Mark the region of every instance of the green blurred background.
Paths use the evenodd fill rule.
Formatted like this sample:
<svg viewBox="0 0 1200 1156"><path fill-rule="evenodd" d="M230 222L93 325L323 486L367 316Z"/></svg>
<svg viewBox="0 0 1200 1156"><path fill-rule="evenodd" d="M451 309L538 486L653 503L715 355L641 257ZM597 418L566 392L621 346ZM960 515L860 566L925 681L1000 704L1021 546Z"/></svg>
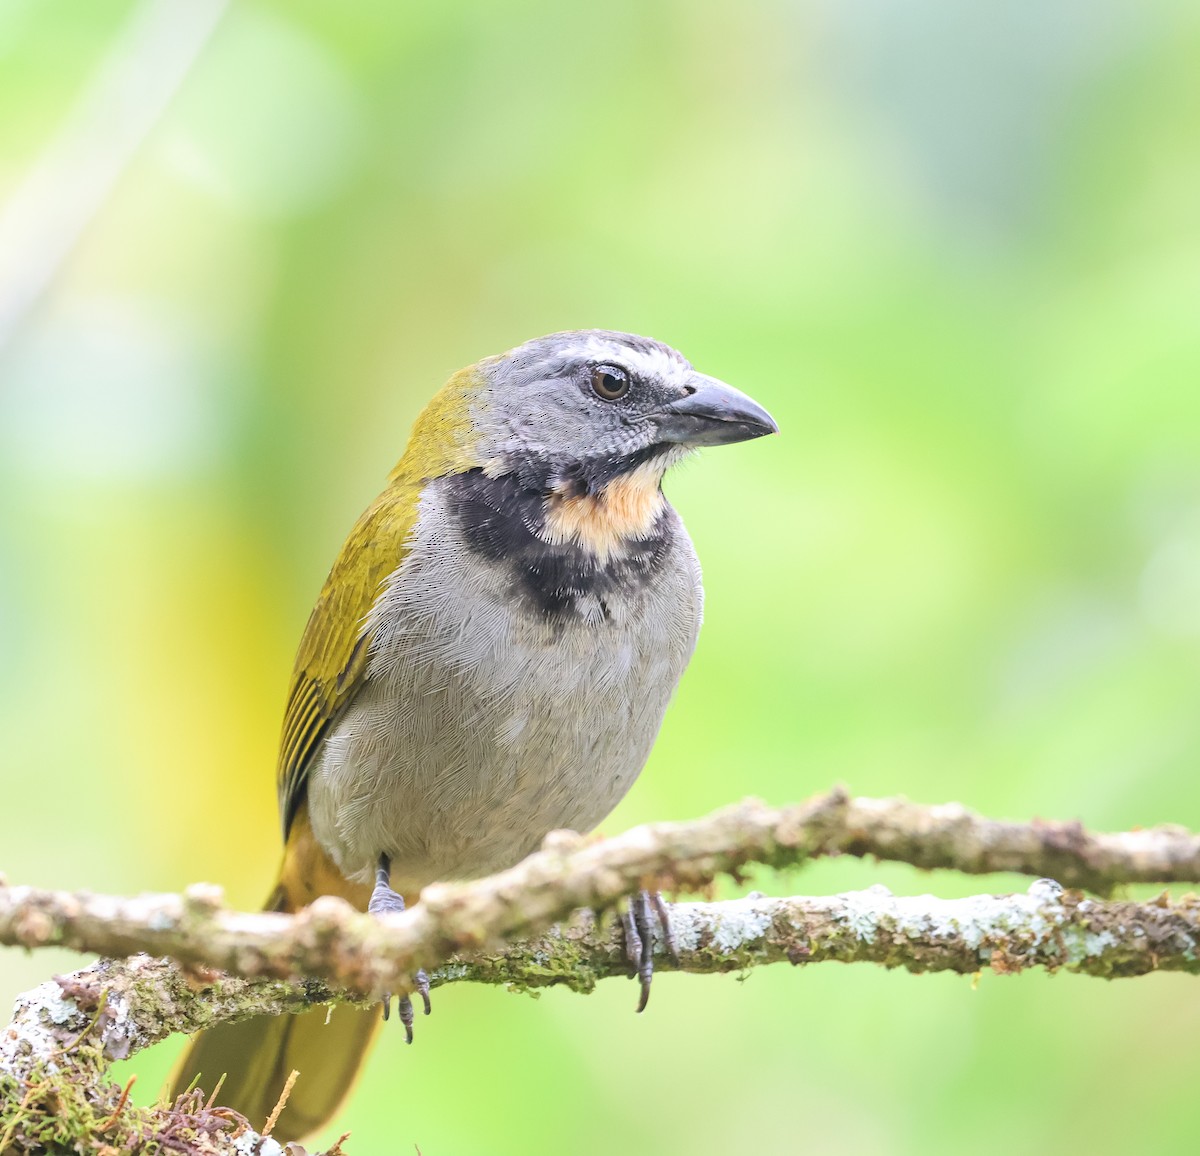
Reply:
<svg viewBox="0 0 1200 1156"><path fill-rule="evenodd" d="M653 334L768 405L784 430L776 439L710 453L668 481L705 563L709 621L645 776L604 828L697 815L750 793L781 804L842 781L858 792L961 801L995 816L1077 818L1103 829L1200 818L1200 8L1191 2L920 0L400 4L190 0L0 0L0 767L4 818L0 866L14 882L128 893L216 880L239 906L264 898L278 857L272 763L292 650L341 537L388 473L419 407L454 368L547 331L595 325ZM660 977L649 1013L634 1017L634 985L614 980L587 998L552 990L537 1001L483 988L447 988L409 1050L389 1031L342 1121L354 1153L727 1152L974 1153L1192 1150L1200 1059L1200 991L1194 979L962 978L826 966L731 977ZM1026 879L969 880L847 860L756 882L763 890L821 892L885 883L900 893L1023 889ZM78 957L0 954L2 1001ZM150 1100L178 1045L173 1042L129 1065Z"/></svg>

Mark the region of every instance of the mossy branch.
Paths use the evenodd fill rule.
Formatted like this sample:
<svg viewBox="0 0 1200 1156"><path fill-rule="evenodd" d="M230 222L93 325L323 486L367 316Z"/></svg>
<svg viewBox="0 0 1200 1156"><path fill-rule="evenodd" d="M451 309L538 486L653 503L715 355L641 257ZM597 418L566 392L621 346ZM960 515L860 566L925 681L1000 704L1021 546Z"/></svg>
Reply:
<svg viewBox="0 0 1200 1156"><path fill-rule="evenodd" d="M1107 894L1118 883L1200 882L1200 838L1177 826L1113 834L1090 834L1077 823L1004 823L980 817L958 806L923 807L900 799L851 798L837 789L790 808L773 809L751 799L696 821L642 826L612 839L588 840L567 832L552 833L543 849L508 871L469 883L432 885L409 912L381 919L355 918L338 900L324 897L296 916L223 912L219 890L202 884L180 895L145 895L130 899L0 887L0 943L32 947L53 944L114 956L142 951L245 976L312 977L368 995L406 990L410 976L418 967L434 968L458 953L497 949L518 938L534 934L579 908L605 910L636 889L695 890L755 863L786 869L818 856L846 853L975 873L1011 871L1053 878L1063 885Z"/></svg>
<svg viewBox="0 0 1200 1156"><path fill-rule="evenodd" d="M1106 892L1124 882L1193 882L1200 879L1200 839L1174 826L1110 835L1090 834L1074 823L995 823L956 806L923 808L902 800L852 799L837 791L779 811L750 800L695 822L647 826L610 840L590 841L568 833L553 834L544 849L509 871L472 883L430 886L415 907L400 915L372 919L331 896L294 915L228 912L217 889L201 884L180 895L146 895L128 899L0 886L0 942L31 948L54 943L118 957L142 950L176 959L108 959L20 996L12 1024L0 1036L0 1154L33 1138L59 1144L66 1119L117 1148L174 1127L178 1135L205 1134L209 1152L231 1151L235 1133L245 1150L247 1123L193 1097L152 1111L131 1108L105 1074L107 1065L176 1032L190 1032L214 1022L375 998L382 990L405 991L417 966L428 968L435 986L464 979L529 989L558 983L586 991L602 978L630 974L617 923L581 913L560 924L576 908L606 909L638 887L696 888L755 863L787 868L819 855L850 853L970 872L1020 871ZM657 943L658 970L741 971L768 963L869 962L916 971L1011 972L1037 967L1111 978L1165 970L1200 971L1200 899L1138 903L1091 899L1042 877L1024 893L953 900L895 897L881 888L825 898L764 898L674 905L671 916L680 957L673 962Z"/></svg>

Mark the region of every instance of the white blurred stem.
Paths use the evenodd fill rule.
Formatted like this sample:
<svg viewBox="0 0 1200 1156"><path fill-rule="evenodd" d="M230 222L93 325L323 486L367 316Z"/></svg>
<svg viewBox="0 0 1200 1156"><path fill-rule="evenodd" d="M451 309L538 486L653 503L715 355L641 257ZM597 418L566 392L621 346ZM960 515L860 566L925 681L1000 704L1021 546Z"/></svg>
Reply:
<svg viewBox="0 0 1200 1156"><path fill-rule="evenodd" d="M0 351L7 345L58 275L201 54L227 6L229 0L146 0L133 14L59 130L0 209Z"/></svg>

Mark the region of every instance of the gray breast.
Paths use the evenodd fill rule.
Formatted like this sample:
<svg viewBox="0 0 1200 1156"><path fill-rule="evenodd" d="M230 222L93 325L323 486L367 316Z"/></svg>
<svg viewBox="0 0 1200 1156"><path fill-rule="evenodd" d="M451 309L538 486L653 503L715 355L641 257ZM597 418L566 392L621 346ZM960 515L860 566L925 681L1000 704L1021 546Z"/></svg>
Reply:
<svg viewBox="0 0 1200 1156"><path fill-rule="evenodd" d="M428 485L422 498L410 554L388 581L369 618L372 644L365 684L339 721L314 768L309 790L311 818L316 836L348 877L367 880L381 851L393 856L393 885L410 892L436 879L474 877L514 864L555 827L591 830L627 792L647 759L671 694L693 651L700 624L702 596L698 561L679 517L667 506L651 534L602 564L573 545L550 546L538 536L538 510L518 494L501 492L504 481L473 474Z"/></svg>

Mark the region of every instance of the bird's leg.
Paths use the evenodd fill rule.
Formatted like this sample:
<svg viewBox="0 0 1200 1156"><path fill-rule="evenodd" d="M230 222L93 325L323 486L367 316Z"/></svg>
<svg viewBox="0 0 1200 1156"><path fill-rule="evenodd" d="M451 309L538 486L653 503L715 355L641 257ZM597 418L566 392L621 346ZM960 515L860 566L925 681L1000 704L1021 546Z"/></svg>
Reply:
<svg viewBox="0 0 1200 1156"><path fill-rule="evenodd" d="M390 856L381 852L378 862L375 883L367 908L369 914L387 914L405 911L405 903L402 895L392 889L390 885ZM411 998L405 994L397 1002L398 1015L405 1029L407 1044L413 1041L414 1012ZM424 1014L429 1015L431 1010L429 979L422 968L414 976L414 989L422 997ZM383 994L383 1016L386 1021L390 1015L391 993Z"/></svg>
<svg viewBox="0 0 1200 1156"><path fill-rule="evenodd" d="M647 1007L654 970L652 954L654 931L651 913L660 926L668 954L678 964L678 953L671 925L669 908L659 892L642 890L630 899L628 907L623 914L626 954L634 973L640 981L640 996L636 1011L640 1013Z"/></svg>

